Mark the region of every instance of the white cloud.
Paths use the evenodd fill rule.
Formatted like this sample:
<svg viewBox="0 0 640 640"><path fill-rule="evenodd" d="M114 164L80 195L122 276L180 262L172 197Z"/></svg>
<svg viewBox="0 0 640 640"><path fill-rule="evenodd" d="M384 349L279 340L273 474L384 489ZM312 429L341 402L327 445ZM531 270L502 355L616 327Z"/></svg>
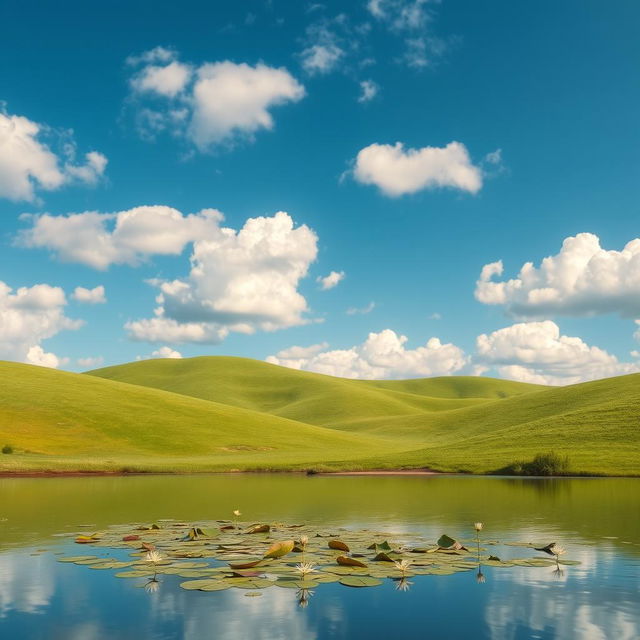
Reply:
<svg viewBox="0 0 640 640"><path fill-rule="evenodd" d="M391 32L403 38L405 50L399 61L405 63L410 67L417 69L422 69L430 65L437 59L443 55L447 48L447 43L431 32L432 13L428 8L428 4L436 4L431 0L370 0L367 5L368 10L377 21Z"/></svg>
<svg viewBox="0 0 640 640"><path fill-rule="evenodd" d="M392 29L396 31L415 30L423 29L430 18L425 5L429 4L429 0L370 0L367 4L367 8L374 17L379 20L386 21Z"/></svg>
<svg viewBox="0 0 640 640"><path fill-rule="evenodd" d="M189 129L189 136L200 150L204 150L221 142L231 140L237 136L250 137L260 129L273 129L273 119L269 110L273 106L299 101L305 94L304 88L286 69L269 67L263 64L252 66L225 61L201 66L197 72L197 78L193 91L193 114Z"/></svg>
<svg viewBox="0 0 640 640"><path fill-rule="evenodd" d="M36 201L36 189L48 191L57 189L73 181L95 184L103 174L108 160L101 153L93 152L86 154L86 164L75 164L75 146L72 142L66 144L62 153L66 156L66 162L61 162L61 158L52 151L45 141L46 137L69 137L70 133L62 134L22 116L8 114L0 111L0 196L15 201Z"/></svg>
<svg viewBox="0 0 640 640"><path fill-rule="evenodd" d="M30 364L50 368L57 368L60 366L68 363L68 358L60 358L55 354L51 352L45 352L43 348L39 345L36 345L29 348L24 362Z"/></svg>
<svg viewBox="0 0 640 640"><path fill-rule="evenodd" d="M337 65L337 64L344 55L344 51L335 44L330 43L326 44L315 44L308 47L302 51L302 63L304 70L311 74L325 74L331 72Z"/></svg>
<svg viewBox="0 0 640 640"><path fill-rule="evenodd" d="M485 155L485 162L494 165L498 165L502 164L502 150L499 148Z"/></svg>
<svg viewBox="0 0 640 640"><path fill-rule="evenodd" d="M545 257L537 269L531 261L524 264L516 278L498 282L494 279L503 274L503 262L499 261L485 265L476 284L475 297L484 304L503 305L508 313L515 316L539 318L554 314L571 316L585 316L609 313L617 313L624 317L640 318L640 237L631 241L620 251L603 249L597 236L590 233L581 233L573 237L566 238L558 255Z"/></svg>
<svg viewBox="0 0 640 640"><path fill-rule="evenodd" d="M150 50L144 52L137 56L130 56L126 59L127 64L135 66L141 64L168 63L176 59L177 55L173 49L166 48L161 46L158 46Z"/></svg>
<svg viewBox="0 0 640 640"><path fill-rule="evenodd" d="M223 215L215 209L205 209L196 214L185 215L171 207L156 205L138 207L114 213L87 212L65 216L52 216L48 214L24 217L32 222L32 227L19 235L18 243L25 247L50 249L64 262L78 262L97 269L106 269L112 264L123 264L136 265L150 255L179 255L187 244L197 239L204 239L221 233L219 225Z"/></svg>
<svg viewBox="0 0 640 640"><path fill-rule="evenodd" d="M345 277L345 272L343 271L338 272L332 271L326 276L322 277L318 277L316 280L320 285L321 290L328 290L333 288L337 286Z"/></svg>
<svg viewBox="0 0 640 640"><path fill-rule="evenodd" d="M157 48L140 56L127 59L134 65L143 65L130 80L138 111L137 118L141 133L150 138L159 131L167 130L176 136L185 138L203 152L220 145L233 143L239 139L251 139L256 132L262 129L272 130L274 123L271 111L273 107L301 100L305 94L304 88L285 68L276 68L260 63L254 66L226 61L203 64L197 67L179 62L174 52L161 48ZM145 100L151 97L156 99L150 107Z"/></svg>
<svg viewBox="0 0 640 640"><path fill-rule="evenodd" d="M303 70L310 75L321 75L330 73L336 70L346 59L350 42L351 30L347 16L343 14L339 14L331 19L323 18L311 24L306 28L304 41L305 47L300 54Z"/></svg>
<svg viewBox="0 0 640 640"><path fill-rule="evenodd" d="M273 217L250 218L239 231L227 228L194 243L189 276L183 280L159 281L154 283L160 290L155 318L130 322L127 327L133 339L155 342L219 342L231 331L251 334L257 330L270 331L307 323L304 315L308 310L306 300L297 290L299 281L306 276L310 265L317 256L317 235L304 224L296 228L291 217L286 212L278 212Z"/></svg>
<svg viewBox="0 0 640 640"><path fill-rule="evenodd" d="M371 301L369 304L364 307L360 308L354 307L349 307L346 312L347 315L352 315L367 314L371 312L376 307L375 302Z"/></svg>
<svg viewBox="0 0 640 640"><path fill-rule="evenodd" d="M94 357L77 358L77 364L81 367L87 369L91 369L96 368L103 364L104 360L103 356L98 356Z"/></svg>
<svg viewBox="0 0 640 640"><path fill-rule="evenodd" d="M588 345L579 338L561 335L559 327L552 321L518 323L496 331L478 336L476 343L477 354L475 360L480 366L496 368L500 376L525 382L554 385L574 384L579 382L639 372L640 367L636 364L619 362L616 357L597 347Z"/></svg>
<svg viewBox="0 0 640 640"><path fill-rule="evenodd" d="M442 344L438 338L430 338L425 345L412 350L405 348L407 338L389 329L385 329L379 333L370 333L365 343L343 350L323 351L318 349L319 345L314 345L308 353L285 350L265 359L270 363L339 377L369 379L404 378L429 376L450 375L463 368L468 360L460 348L452 344Z"/></svg>
<svg viewBox="0 0 640 640"><path fill-rule="evenodd" d="M379 92L379 85L372 80L365 80L360 82L361 95L358 98L358 102L363 103L371 101Z"/></svg>
<svg viewBox="0 0 640 640"><path fill-rule="evenodd" d="M76 287L71 297L79 302L90 304L99 304L106 303L105 290L104 285L99 285L92 289L88 289L83 287Z"/></svg>
<svg viewBox="0 0 640 640"><path fill-rule="evenodd" d="M127 322L125 328L132 340L150 342L154 343L167 341L179 344L186 343L194 343L215 344L221 342L228 334L228 329L210 323L198 322L178 322L170 318L160 316L153 318Z"/></svg>
<svg viewBox="0 0 640 640"><path fill-rule="evenodd" d="M0 281L0 358L45 366L55 367L65 363L66 359L58 358L55 354L45 352L40 343L44 340L52 337L61 331L78 329L82 325L81 321L70 319L63 314L66 301L63 289L45 284L37 284L31 287L21 287L14 292L6 283Z"/></svg>
<svg viewBox="0 0 640 640"><path fill-rule="evenodd" d="M394 145L373 143L359 151L353 172L355 179L362 183L375 185L387 196L399 196L430 188L449 187L473 193L478 192L482 186L482 174L479 168L473 165L465 146L458 142L451 142L445 148L427 147L419 149L404 149L403 143L398 142Z"/></svg>
<svg viewBox="0 0 640 640"><path fill-rule="evenodd" d="M163 346L158 349L153 351L150 355L144 356L137 356L136 360L159 359L180 359L183 357L181 353L173 349L168 346Z"/></svg>
<svg viewBox="0 0 640 640"><path fill-rule="evenodd" d="M73 179L85 184L92 185L97 184L104 174L108 161L105 155L98 152L93 151L85 154L86 164L76 165L67 162L64 166L64 172L68 179ZM75 156L72 153L72 158Z"/></svg>
<svg viewBox="0 0 640 640"><path fill-rule="evenodd" d="M190 66L173 60L164 66L160 66L151 64L147 65L135 75L130 80L131 87L138 92L153 92L159 95L172 98L182 91L187 85L191 77L192 71Z"/></svg>
<svg viewBox="0 0 640 640"><path fill-rule="evenodd" d="M427 317L427 319L432 320L438 320L442 319L442 315L440 313L436 312L432 313Z"/></svg>

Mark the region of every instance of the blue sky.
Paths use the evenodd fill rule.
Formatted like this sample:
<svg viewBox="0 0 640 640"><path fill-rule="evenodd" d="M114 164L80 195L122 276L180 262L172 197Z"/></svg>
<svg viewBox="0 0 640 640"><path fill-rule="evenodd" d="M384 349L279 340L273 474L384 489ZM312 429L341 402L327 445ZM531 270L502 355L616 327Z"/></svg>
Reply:
<svg viewBox="0 0 640 640"><path fill-rule="evenodd" d="M235 354L343 376L402 377L471 373L558 384L639 371L640 259L638 224L639 5L632 2L422 2L418 0L331 2L153 3L52 3L8 0L0 10L6 30L0 43L0 338L0 358L79 370L155 355ZM484 283L475 287L484 266L502 260L503 270L489 269ZM326 290L318 280L333 272L345 275ZM533 262L534 272L517 276L526 262Z"/></svg>

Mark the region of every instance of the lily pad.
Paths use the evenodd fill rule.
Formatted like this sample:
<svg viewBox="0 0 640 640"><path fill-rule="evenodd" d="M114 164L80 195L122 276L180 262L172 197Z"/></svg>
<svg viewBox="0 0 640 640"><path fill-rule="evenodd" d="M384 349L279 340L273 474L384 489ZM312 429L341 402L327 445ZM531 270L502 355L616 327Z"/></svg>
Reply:
<svg viewBox="0 0 640 640"><path fill-rule="evenodd" d="M289 540L285 541L275 542L266 552L263 557L266 558L280 558L289 553L294 549L295 543L293 540Z"/></svg>
<svg viewBox="0 0 640 640"><path fill-rule="evenodd" d="M339 581L341 585L352 587L372 587L381 585L382 581L376 578L369 576L346 576Z"/></svg>

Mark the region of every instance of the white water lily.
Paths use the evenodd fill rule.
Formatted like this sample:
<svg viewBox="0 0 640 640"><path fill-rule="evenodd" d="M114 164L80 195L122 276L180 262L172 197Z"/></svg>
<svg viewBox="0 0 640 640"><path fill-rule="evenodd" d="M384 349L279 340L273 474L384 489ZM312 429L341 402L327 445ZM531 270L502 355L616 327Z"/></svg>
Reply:
<svg viewBox="0 0 640 640"><path fill-rule="evenodd" d="M295 566L296 570L302 575L303 579L310 573L316 572L315 564L303 562Z"/></svg>
<svg viewBox="0 0 640 640"><path fill-rule="evenodd" d="M476 532L479 532L483 530L483 523L481 522L478 522L474 523L474 528Z"/></svg>
<svg viewBox="0 0 640 640"><path fill-rule="evenodd" d="M565 554L566 553L566 549L560 545L554 544L549 547L549 551L558 558L560 556Z"/></svg>
<svg viewBox="0 0 640 640"><path fill-rule="evenodd" d="M404 559L399 561L394 561L395 566L401 571L403 576L413 563L411 560Z"/></svg>
<svg viewBox="0 0 640 640"><path fill-rule="evenodd" d="M309 540L308 536L306 535L302 535L300 538L300 543L303 548L308 544Z"/></svg>
<svg viewBox="0 0 640 640"><path fill-rule="evenodd" d="M145 559L146 561L155 564L161 561L163 558L162 554L156 551L150 551L146 554Z"/></svg>
<svg viewBox="0 0 640 640"><path fill-rule="evenodd" d="M481 584L485 583L486 579L484 575L481 571L478 571L476 575L476 579L477 583Z"/></svg>
<svg viewBox="0 0 640 640"><path fill-rule="evenodd" d="M233 511L233 515L236 517L238 517L242 515L240 511L236 509L236 510Z"/></svg>

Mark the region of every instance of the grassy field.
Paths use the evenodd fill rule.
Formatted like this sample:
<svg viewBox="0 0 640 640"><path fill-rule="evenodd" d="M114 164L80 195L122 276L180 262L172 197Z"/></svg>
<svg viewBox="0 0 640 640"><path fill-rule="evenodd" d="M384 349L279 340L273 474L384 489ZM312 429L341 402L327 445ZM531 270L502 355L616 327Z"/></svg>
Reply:
<svg viewBox="0 0 640 640"><path fill-rule="evenodd" d="M179 360L149 360L77 374L0 361L0 448L5 442L14 448L14 454L0 455L0 471L113 471L314 470L416 468L487 473L552 450L569 456L573 473L640 476L640 374L557 388L476 377L453 377L398 381L354 381L292 370L242 358L205 357Z"/></svg>

